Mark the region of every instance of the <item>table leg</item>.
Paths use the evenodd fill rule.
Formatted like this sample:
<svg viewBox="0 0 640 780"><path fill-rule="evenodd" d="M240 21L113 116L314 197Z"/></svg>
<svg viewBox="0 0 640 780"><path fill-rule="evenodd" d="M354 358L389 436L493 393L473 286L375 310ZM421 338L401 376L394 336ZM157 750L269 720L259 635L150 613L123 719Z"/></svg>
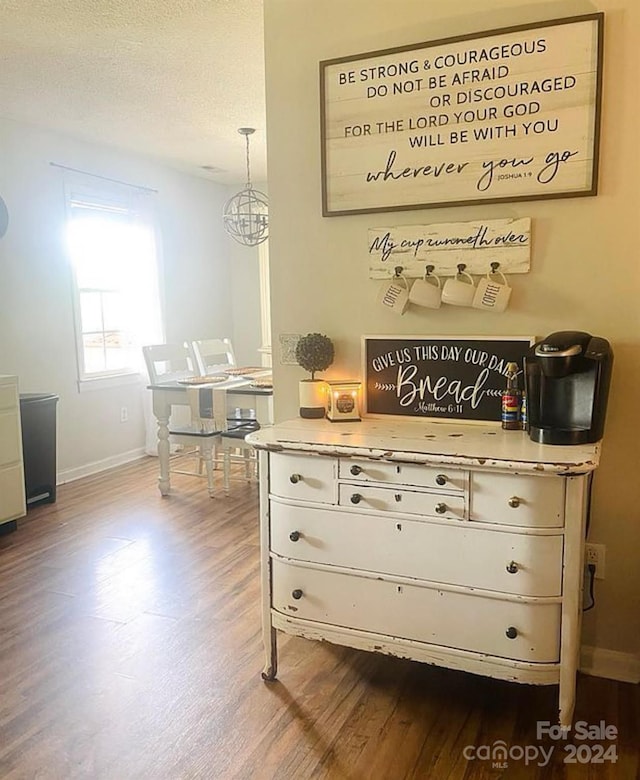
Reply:
<svg viewBox="0 0 640 780"><path fill-rule="evenodd" d="M162 496L167 496L170 492L169 460L170 456L169 429L168 428L169 416L157 416L158 429L157 433L158 439L158 447L159 475L158 486Z"/></svg>
<svg viewBox="0 0 640 780"><path fill-rule="evenodd" d="M209 495L211 498L215 497L215 488L213 470L214 472L213 455L214 444L213 440L209 440L201 446L201 453L203 457L205 465Z"/></svg>

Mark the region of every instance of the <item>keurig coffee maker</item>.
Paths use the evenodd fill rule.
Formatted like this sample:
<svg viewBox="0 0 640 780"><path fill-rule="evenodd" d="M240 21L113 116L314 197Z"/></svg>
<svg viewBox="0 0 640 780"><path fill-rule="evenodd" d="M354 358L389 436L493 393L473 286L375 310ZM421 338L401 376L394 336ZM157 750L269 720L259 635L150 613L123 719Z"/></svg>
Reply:
<svg viewBox="0 0 640 780"><path fill-rule="evenodd" d="M613 354L608 340L578 331L564 331L551 334L531 347L525 359L525 383L530 439L543 444L567 445L597 442L602 438L604 427L608 395L613 359Z"/></svg>

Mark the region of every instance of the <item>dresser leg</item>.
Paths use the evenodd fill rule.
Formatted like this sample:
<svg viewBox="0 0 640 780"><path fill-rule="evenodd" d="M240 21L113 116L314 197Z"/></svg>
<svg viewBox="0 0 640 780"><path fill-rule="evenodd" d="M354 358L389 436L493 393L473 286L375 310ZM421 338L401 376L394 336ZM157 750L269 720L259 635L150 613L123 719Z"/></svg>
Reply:
<svg viewBox="0 0 640 780"><path fill-rule="evenodd" d="M581 632L585 525L586 521L588 476L575 476L566 479L565 516L566 520L563 567L564 573L561 627L559 705L559 725L566 731L571 727L574 713L576 690L576 677L579 664Z"/></svg>
<svg viewBox="0 0 640 780"><path fill-rule="evenodd" d="M266 662L265 668L261 675L263 680L267 682L271 682L276 680L277 672L277 642L276 631L274 628L270 628L270 635L268 645L265 638Z"/></svg>
<svg viewBox="0 0 640 780"><path fill-rule="evenodd" d="M575 704L576 682L576 678L575 674L564 681L561 676L559 696L559 725L563 731L570 731L572 724Z"/></svg>

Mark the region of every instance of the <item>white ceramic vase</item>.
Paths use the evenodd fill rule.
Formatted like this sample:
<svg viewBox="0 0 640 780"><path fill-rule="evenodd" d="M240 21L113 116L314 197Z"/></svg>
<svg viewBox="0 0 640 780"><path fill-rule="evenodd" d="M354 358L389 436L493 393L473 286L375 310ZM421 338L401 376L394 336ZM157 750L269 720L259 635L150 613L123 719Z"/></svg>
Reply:
<svg viewBox="0 0 640 780"><path fill-rule="evenodd" d="M321 380L315 380L307 379L299 381L300 416L307 419L320 418L325 417L327 384Z"/></svg>

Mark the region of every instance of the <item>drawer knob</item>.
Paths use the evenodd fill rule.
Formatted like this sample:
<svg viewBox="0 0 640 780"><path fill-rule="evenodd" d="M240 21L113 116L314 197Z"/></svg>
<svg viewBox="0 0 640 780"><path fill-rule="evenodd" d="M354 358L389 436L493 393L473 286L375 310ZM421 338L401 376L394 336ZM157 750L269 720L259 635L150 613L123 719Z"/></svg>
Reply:
<svg viewBox="0 0 640 780"><path fill-rule="evenodd" d="M446 485L446 484L448 480L446 476L447 475L440 474L436 476L436 480L435 480L437 485L442 486Z"/></svg>
<svg viewBox="0 0 640 780"><path fill-rule="evenodd" d="M300 538L301 535L299 531L292 531L289 536L290 540L293 542L297 542Z"/></svg>
<svg viewBox="0 0 640 780"><path fill-rule="evenodd" d="M518 636L518 632L516 628L512 626L510 626L506 631L506 637L510 639L514 639Z"/></svg>
<svg viewBox="0 0 640 780"><path fill-rule="evenodd" d="M518 572L518 566L515 561L511 561L506 567L506 571L511 574L514 574Z"/></svg>
<svg viewBox="0 0 640 780"><path fill-rule="evenodd" d="M439 502L435 507L435 509L436 513L440 514L444 514L447 510L447 506L445 503Z"/></svg>
<svg viewBox="0 0 640 780"><path fill-rule="evenodd" d="M294 589L291 594L293 599L297 600L301 599L303 595L303 591L300 589Z"/></svg>
<svg viewBox="0 0 640 780"><path fill-rule="evenodd" d="M350 499L351 503L356 504L360 503L361 499L362 501L362 497L359 493L355 493L351 495Z"/></svg>
<svg viewBox="0 0 640 780"><path fill-rule="evenodd" d="M357 476L362 472L362 468L358 465L355 464L350 467L350 473L355 476Z"/></svg>
<svg viewBox="0 0 640 780"><path fill-rule="evenodd" d="M299 474L294 474L296 473L292 474L291 475L289 479L292 484L296 484L302 480L302 476Z"/></svg>
<svg viewBox="0 0 640 780"><path fill-rule="evenodd" d="M519 507L521 503L521 499L516 496L512 496L508 501L508 505L512 508L517 508Z"/></svg>

